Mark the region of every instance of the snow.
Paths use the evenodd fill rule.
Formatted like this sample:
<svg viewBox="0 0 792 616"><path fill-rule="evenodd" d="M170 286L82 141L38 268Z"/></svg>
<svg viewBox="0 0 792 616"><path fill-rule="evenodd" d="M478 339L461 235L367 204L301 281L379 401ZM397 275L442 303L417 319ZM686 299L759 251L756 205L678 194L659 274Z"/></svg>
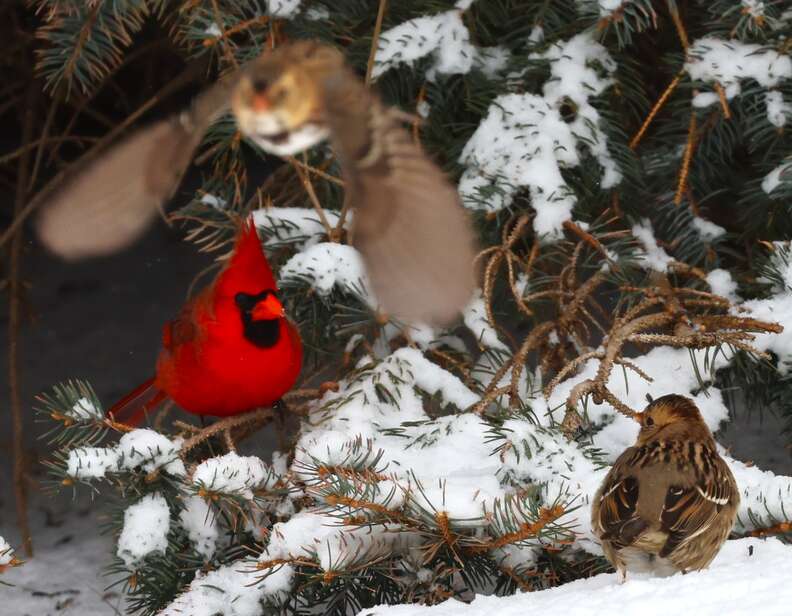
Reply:
<svg viewBox="0 0 792 616"><path fill-rule="evenodd" d="M70 450L66 462L66 472L69 477L85 480L104 478L108 472L115 473L134 470L139 467L146 472L152 472L160 469L174 476L184 476L186 472L183 461L179 458L180 439L171 440L152 429L137 429L123 435L115 447L80 447Z"/></svg>
<svg viewBox="0 0 792 616"><path fill-rule="evenodd" d="M295 16L299 10L302 0L266 0L267 8L267 12L274 17L289 19Z"/></svg>
<svg viewBox="0 0 792 616"><path fill-rule="evenodd" d="M766 175L761 184L764 193L771 194L779 185L792 183L792 162L786 162L779 165Z"/></svg>
<svg viewBox="0 0 792 616"><path fill-rule="evenodd" d="M613 83L611 76L617 65L602 45L594 41L591 34L582 34L565 41L557 42L542 54L532 54L531 59L544 59L549 61L551 77L543 86L543 95L529 94L505 94L497 97L461 153L460 162L467 167L460 180L459 190L465 205L469 208L496 211L508 206L518 187L529 187L531 206L536 212L533 224L536 232L552 239L560 237L563 222L570 219L577 198L561 176L561 167L574 167L580 163L579 146L586 149L597 158L603 169L601 185L603 189L611 188L620 181L621 175L607 149L607 138L602 128L599 114L589 101L589 97L600 94ZM563 120L559 108L570 101L576 106L574 119Z"/></svg>
<svg viewBox="0 0 792 616"><path fill-rule="evenodd" d="M137 429L122 435L115 450L119 455L119 469L130 470L140 467L144 472L151 472L160 469L174 476L184 476L186 472L183 461L178 457L182 441L178 439L171 440L163 435L151 429Z"/></svg>
<svg viewBox="0 0 792 616"><path fill-rule="evenodd" d="M230 452L224 455L207 459L197 466L192 477L192 482L195 487L211 493L219 493L241 497L247 500L252 500L254 496L253 490L266 489L274 478L273 473L260 458L253 456L240 456L234 452Z"/></svg>
<svg viewBox="0 0 792 616"><path fill-rule="evenodd" d="M375 307L376 303L370 291L364 266L359 252L351 246L329 242L316 244L297 253L286 262L280 271L280 282L299 281L308 282L319 295L325 297L331 294L334 290L358 296L371 307Z"/></svg>
<svg viewBox="0 0 792 616"><path fill-rule="evenodd" d="M480 346L490 348L507 351L508 347L499 339L497 332L487 319L484 300L480 289L476 289L474 296L463 312L464 323L476 338Z"/></svg>
<svg viewBox="0 0 792 616"><path fill-rule="evenodd" d="M264 239L264 246L272 247L289 244L301 249L314 245L326 237L326 231L320 220L316 211L312 208L290 207L275 207L255 210L253 214L254 225L260 230L260 234ZM331 210L326 210L325 215L329 224L334 227L338 224L339 213Z"/></svg>
<svg viewBox="0 0 792 616"><path fill-rule="evenodd" d="M193 544L194 549L206 559L211 559L216 550L219 531L214 512L204 499L196 496L191 496L184 499L184 509L180 512L179 519L181 525L187 533L190 540Z"/></svg>
<svg viewBox="0 0 792 616"><path fill-rule="evenodd" d="M707 273L706 280L710 287L711 291L715 294L726 298L733 302L739 302L740 298L736 293L738 285L733 279L731 273L725 269L717 268Z"/></svg>
<svg viewBox="0 0 792 616"><path fill-rule="evenodd" d="M227 208L228 203L226 199L217 196L210 193L206 193L201 196L200 203L207 205L215 209L219 210L223 210Z"/></svg>
<svg viewBox="0 0 792 616"><path fill-rule="evenodd" d="M644 254L639 257L639 262L646 268L661 272L666 272L668 265L674 260L657 244L651 223L648 219L643 219L641 223L637 224L632 227L632 233L642 246L644 250Z"/></svg>
<svg viewBox="0 0 792 616"><path fill-rule="evenodd" d="M726 231L724 228L710 221L695 215L692 221L693 226L699 234L702 240L707 241L711 241L724 235Z"/></svg>
<svg viewBox="0 0 792 616"><path fill-rule="evenodd" d="M693 80L721 85L728 100L741 93L741 81L751 78L767 89L774 88L783 80L792 78L792 58L787 54L780 54L771 48L753 44L748 44L733 40L725 40L714 37L704 37L695 41L690 47L684 68ZM783 117L783 112L779 111L784 102L778 94L766 98L768 120L778 127ZM705 92L694 95L693 102L694 107L706 107L718 101L718 95L711 92Z"/></svg>
<svg viewBox="0 0 792 616"><path fill-rule="evenodd" d="M226 565L207 573L199 572L186 590L161 612L158 616L215 616L219 614L226 616L259 616L262 612L260 602L264 594L263 589L255 583L255 578L250 565L242 562L237 562L230 565Z"/></svg>
<svg viewBox="0 0 792 616"><path fill-rule="evenodd" d="M472 67L476 51L470 41L470 34L462 19L462 10L468 7L464 6L434 15L416 18L402 23L381 33L372 73L373 79L377 78L393 67L403 64L413 66L417 60L431 55L435 61L427 73L427 78L432 79L436 73L449 74L468 73Z"/></svg>
<svg viewBox="0 0 792 616"><path fill-rule="evenodd" d="M101 420L104 416L101 410L96 408L94 404L88 399L82 396L66 413L66 415L78 421Z"/></svg>
<svg viewBox="0 0 792 616"><path fill-rule="evenodd" d="M167 502L160 493L145 495L136 503L127 508L124 515L124 522L122 531L118 541L117 554L125 563L129 569L134 569L147 556L156 552L164 553L168 547L167 537L170 527L170 514Z"/></svg>
<svg viewBox="0 0 792 616"><path fill-rule="evenodd" d="M784 290L770 298L749 300L743 303L741 307L750 310L750 316L755 318L779 323L785 328L781 334L765 333L756 334L756 338L753 344L761 350L774 352L779 358L779 372L783 375L788 374L792 366L792 291Z"/></svg>
<svg viewBox="0 0 792 616"><path fill-rule="evenodd" d="M788 582L788 573L792 557L792 548L774 539L764 540L749 538L727 542L708 570L662 578L630 576L624 584L618 584L615 574L602 574L545 590L505 597L477 596L470 605L452 599L436 606L380 606L361 611L358 616L481 616L528 616L553 613L568 616L592 616L617 612L631 616L667 616L671 614L695 614L699 616L742 616L753 613L769 616L787 616L792 598L792 586Z"/></svg>
<svg viewBox="0 0 792 616"><path fill-rule="evenodd" d="M0 535L0 573L2 573L6 567L10 564L15 560L14 551L10 544Z"/></svg>
<svg viewBox="0 0 792 616"><path fill-rule="evenodd" d="M775 126L779 128L783 127L786 123L787 117L792 116L792 104L784 101L783 94L777 90L768 90L765 95L765 99L768 121Z"/></svg>
<svg viewBox="0 0 792 616"><path fill-rule="evenodd" d="M756 18L764 16L765 7L765 3L760 0L741 0L743 11L749 14L753 17Z"/></svg>

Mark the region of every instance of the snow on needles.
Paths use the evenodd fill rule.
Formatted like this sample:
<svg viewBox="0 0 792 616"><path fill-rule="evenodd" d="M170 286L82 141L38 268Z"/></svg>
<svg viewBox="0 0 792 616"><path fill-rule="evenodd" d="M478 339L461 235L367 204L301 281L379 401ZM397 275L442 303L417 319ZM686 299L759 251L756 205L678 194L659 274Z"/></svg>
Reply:
<svg viewBox="0 0 792 616"><path fill-rule="evenodd" d="M302 248L312 246L326 236L326 229L320 220L316 211L312 208L290 207L273 207L255 210L253 214L254 221L265 246L272 247L284 244L290 244ZM328 209L324 213L329 224L334 227L338 223L339 213Z"/></svg>
<svg viewBox="0 0 792 616"><path fill-rule="evenodd" d="M224 455L207 459L197 466L191 480L195 486L210 492L238 496L248 500L253 499L253 491L266 488L275 477L271 470L260 458L253 456L240 456L234 452L230 452Z"/></svg>
<svg viewBox="0 0 792 616"><path fill-rule="evenodd" d="M376 307L376 303L370 291L364 266L359 252L351 246L330 242L322 242L293 255L280 270L280 282L299 281L308 282L320 296L327 297L335 290L358 296L371 307Z"/></svg>
<svg viewBox="0 0 792 616"><path fill-rule="evenodd" d="M125 510L124 521L122 532L118 540L117 555L124 561L128 568L133 569L147 556L155 552L165 553L168 545L167 536L170 529L170 513L166 500L160 493L146 495Z"/></svg>
<svg viewBox="0 0 792 616"><path fill-rule="evenodd" d="M190 540L193 544L194 549L206 559L211 559L216 550L219 531L214 512L207 502L203 498L192 496L184 499L184 509L180 512L179 521L187 533Z"/></svg>
<svg viewBox="0 0 792 616"><path fill-rule="evenodd" d="M141 468L145 473L161 469L174 476L184 476L187 472L178 454L182 442L177 439L172 441L163 435L151 429L137 429L123 435L115 447L81 447L70 450L66 463L66 472L70 477L83 480L104 478L108 472L115 473Z"/></svg>
<svg viewBox="0 0 792 616"><path fill-rule="evenodd" d="M372 74L374 80L391 68L400 64L412 65L418 60L430 55L434 57L434 64L426 76L431 79L435 73L451 74L458 73L467 73L473 65L475 49L470 42L470 34L463 22L460 7L434 15L421 17L407 21L381 33Z"/></svg>
<svg viewBox="0 0 792 616"><path fill-rule="evenodd" d="M775 539L764 540L750 538L727 542L708 570L662 578L633 575L620 585L615 574L602 574L545 590L518 594L509 597L477 596L470 605L452 599L435 606L381 606L360 611L359 616L481 616L536 616L544 614L562 614L566 616L592 616L617 612L629 616L667 616L671 614L694 614L698 616L743 616L747 614L760 614L764 616L787 616L792 598L792 585L788 583L789 564L792 559L792 548Z"/></svg>
<svg viewBox="0 0 792 616"><path fill-rule="evenodd" d="M718 84L723 87L727 99L731 99L741 93L742 81L749 78L755 80L761 86L769 90L766 100L768 121L779 127L784 125L789 108L785 105L780 92L771 90L783 80L792 78L792 58L787 54L781 54L770 48L755 44L748 44L733 40L726 40L713 37L704 37L695 41L690 48L684 68L692 79L711 84ZM706 107L719 101L719 95L714 92L703 92L694 96L692 104L696 107Z"/></svg>
<svg viewBox="0 0 792 616"><path fill-rule="evenodd" d="M580 162L579 147L583 147L596 157L603 169L601 188L609 188L621 181L621 175L607 148L607 137L601 126L600 115L589 101L589 97L601 94L612 82L611 75L617 66L604 47L594 40L591 34L582 34L555 44L542 54L532 54L531 58L549 60L551 77L543 87L543 95L529 94L507 94L497 97L461 154L460 162L467 167L460 180L459 189L466 207L494 212L509 205L513 196L521 186L529 189L532 208L537 212L533 224L537 233L555 238L560 235L563 221L569 220L577 198L561 176L561 167L576 167ZM571 101L576 108L573 119L562 118L560 108Z"/></svg>

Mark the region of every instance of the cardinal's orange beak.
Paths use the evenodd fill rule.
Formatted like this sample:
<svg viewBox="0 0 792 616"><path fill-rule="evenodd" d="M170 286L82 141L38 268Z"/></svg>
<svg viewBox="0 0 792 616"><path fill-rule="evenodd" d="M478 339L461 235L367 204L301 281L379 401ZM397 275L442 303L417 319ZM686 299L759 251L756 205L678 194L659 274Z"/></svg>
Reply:
<svg viewBox="0 0 792 616"><path fill-rule="evenodd" d="M253 320L271 320L284 317L285 315L285 311L280 301L274 295L270 294L266 296L266 298L257 303L252 312Z"/></svg>

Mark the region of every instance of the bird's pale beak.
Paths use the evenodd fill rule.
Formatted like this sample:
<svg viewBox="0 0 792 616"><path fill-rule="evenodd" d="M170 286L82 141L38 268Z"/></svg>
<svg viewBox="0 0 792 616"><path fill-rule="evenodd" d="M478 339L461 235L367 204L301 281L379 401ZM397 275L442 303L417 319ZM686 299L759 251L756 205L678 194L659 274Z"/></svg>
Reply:
<svg viewBox="0 0 792 616"><path fill-rule="evenodd" d="M285 316L285 311L280 301L273 295L269 294L262 300L256 304L252 311L253 320L270 320L280 318Z"/></svg>

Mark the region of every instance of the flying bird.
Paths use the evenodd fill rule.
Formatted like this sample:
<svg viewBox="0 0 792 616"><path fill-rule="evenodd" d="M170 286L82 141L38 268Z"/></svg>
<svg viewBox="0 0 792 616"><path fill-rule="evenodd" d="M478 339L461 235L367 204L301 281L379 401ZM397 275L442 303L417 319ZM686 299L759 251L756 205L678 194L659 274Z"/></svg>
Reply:
<svg viewBox="0 0 792 616"><path fill-rule="evenodd" d="M109 254L130 244L138 237L175 191L200 141L213 120L230 107L241 132L264 149L280 156L295 154L328 138L340 162L348 198L355 211L352 233L353 243L362 254L374 293L385 312L413 321L447 324L470 299L474 286L473 264L475 243L470 222L455 188L402 127L403 114L385 106L346 63L338 49L313 41L298 41L266 53L198 96L190 109L141 130L85 163L44 206L36 225L41 240L52 252L69 259Z"/></svg>
<svg viewBox="0 0 792 616"><path fill-rule="evenodd" d="M713 437L692 400L679 395L666 395L651 402L640 416L641 427L636 444L621 454L605 478L594 498L592 508L592 526L601 543L605 555L624 581L627 571L652 573L661 576L707 568L727 538L734 524L739 503L739 492L733 475L717 451Z"/></svg>
<svg viewBox="0 0 792 616"><path fill-rule="evenodd" d="M302 344L296 327L290 322L278 297L277 285L262 248L253 221L249 220L242 225L230 258L212 283L185 305L176 319L167 323L163 328L162 347L156 366L156 375L131 392L107 412L118 420L135 426L146 413L168 397L189 413L222 417L240 414L275 403L293 386L301 370Z"/></svg>

